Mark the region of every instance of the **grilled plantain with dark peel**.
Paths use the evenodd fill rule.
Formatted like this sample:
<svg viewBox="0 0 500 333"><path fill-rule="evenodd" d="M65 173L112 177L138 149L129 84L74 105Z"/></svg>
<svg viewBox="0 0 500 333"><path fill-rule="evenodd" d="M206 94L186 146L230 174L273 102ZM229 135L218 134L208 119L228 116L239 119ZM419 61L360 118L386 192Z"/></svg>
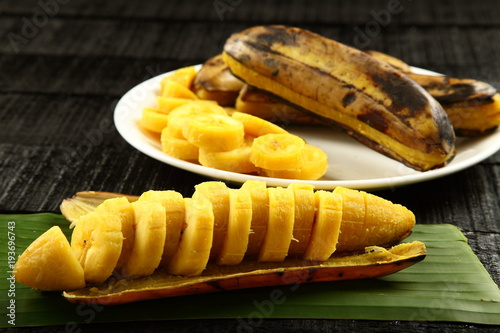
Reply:
<svg viewBox="0 0 500 333"><path fill-rule="evenodd" d="M326 124L339 125L350 135L371 148L401 162L414 169L424 171L441 167L447 164L455 155L455 136L450 120L438 102L425 90L398 70L366 53L303 29L281 26L256 26L229 37L224 47L224 60L233 74L248 84L271 94L284 102L289 103L314 116Z"/></svg>
<svg viewBox="0 0 500 333"><path fill-rule="evenodd" d="M223 61L221 53L209 59L204 63L194 79L192 89L196 94L196 95L202 99L214 100L223 106L234 106L237 97L244 84L230 73L229 69Z"/></svg>

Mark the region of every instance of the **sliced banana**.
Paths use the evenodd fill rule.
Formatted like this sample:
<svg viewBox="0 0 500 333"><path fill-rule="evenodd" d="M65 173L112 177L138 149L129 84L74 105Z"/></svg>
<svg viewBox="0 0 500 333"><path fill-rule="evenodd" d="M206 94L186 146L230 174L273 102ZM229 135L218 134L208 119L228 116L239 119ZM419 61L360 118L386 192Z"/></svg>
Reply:
<svg viewBox="0 0 500 333"><path fill-rule="evenodd" d="M229 189L223 182L217 181L207 181L209 182L204 182L195 186L195 191L191 198L199 200L203 197L207 198L212 203L214 219L213 236L213 241L211 255L212 258L216 258L221 250L226 235L229 216L229 209L230 205L229 198Z"/></svg>
<svg viewBox="0 0 500 333"><path fill-rule="evenodd" d="M324 151L317 147L307 144L304 147L301 160L303 161L302 165L297 166L297 168L288 170L279 170L261 169L260 172L269 177L278 178L304 180L316 180L322 177L326 172L328 168L328 156Z"/></svg>
<svg viewBox="0 0 500 333"><path fill-rule="evenodd" d="M243 259L247 249L252 219L252 198L249 191L244 189L229 189L229 216L226 235L225 236L222 247L216 262L220 265L238 265Z"/></svg>
<svg viewBox="0 0 500 333"><path fill-rule="evenodd" d="M229 151L214 151L211 149L200 148L198 159L200 164L204 166L221 170L240 173L256 173L260 170L250 161L250 157L252 150L253 137L246 137L244 143L239 147Z"/></svg>
<svg viewBox="0 0 500 333"><path fill-rule="evenodd" d="M167 126L168 122L168 115L162 113L156 109L150 108L143 108L141 118L139 121L139 125L143 128L150 131L157 133L161 133L162 130Z"/></svg>
<svg viewBox="0 0 500 333"><path fill-rule="evenodd" d="M306 142L301 138L295 135L289 134L267 134L254 139L252 146L252 153L250 159L254 165L263 169L276 170L293 170L301 167L303 163L303 155L302 153Z"/></svg>
<svg viewBox="0 0 500 333"><path fill-rule="evenodd" d="M288 133L286 130L275 124L261 118L249 114L236 111L237 112L233 112L231 116L235 119L243 123L244 127L246 133L255 137L257 137L268 134L284 134Z"/></svg>
<svg viewBox="0 0 500 333"><path fill-rule="evenodd" d="M172 190L162 191L157 191L152 190L145 192L139 197L138 201L159 202L163 207L166 214L166 233L161 263L164 265L168 262L175 252L177 248L180 238L184 222L185 210L183 196L178 192Z"/></svg>
<svg viewBox="0 0 500 333"><path fill-rule="evenodd" d="M123 242L120 256L115 268L119 270L125 265L131 255L134 244L135 233L134 226L134 212L131 203L126 197L120 197L116 198L111 198L104 201L94 210L97 214L106 213L119 217L121 224L121 230L123 237Z"/></svg>
<svg viewBox="0 0 500 333"><path fill-rule="evenodd" d="M244 138L245 134L243 124L240 122L228 116L211 114L201 114L191 117L189 123L183 127L183 136L190 142L198 147L215 151L229 151L240 147L244 142Z"/></svg>
<svg viewBox="0 0 500 333"><path fill-rule="evenodd" d="M184 98L186 99L197 100L198 98L196 94L182 84L171 80L165 80L161 85L162 93L161 91L162 96L167 97Z"/></svg>
<svg viewBox="0 0 500 333"><path fill-rule="evenodd" d="M91 212L81 217L73 230L71 241L71 248L75 256L83 268L84 272L85 281L97 284L104 282L112 273L116 266L121 253L123 241L122 227L120 217L106 212Z"/></svg>
<svg viewBox="0 0 500 333"><path fill-rule="evenodd" d="M152 274L159 265L161 260L165 242L166 228L166 215L165 210L161 204L157 202L137 201L131 204L134 210L135 222L134 220L135 234L134 246L128 261L122 269L122 275L129 277L133 277L146 276Z"/></svg>
<svg viewBox="0 0 500 333"><path fill-rule="evenodd" d="M212 203L205 196L201 196L196 199L188 198L184 198L185 206L185 226L177 249L171 259L166 266L166 271L171 274L190 276L199 275L205 268L209 259L214 232L214 214L212 208Z"/></svg>
<svg viewBox="0 0 500 333"><path fill-rule="evenodd" d="M278 188L268 188L269 200L269 215L266 233L264 240L259 252L258 261L263 262L280 262L284 260L288 253L293 234L293 229L295 217L294 216L295 212L294 195L290 189L277 187Z"/></svg>
<svg viewBox="0 0 500 333"><path fill-rule="evenodd" d="M265 237L269 215L269 197L266 182L258 180L247 180L241 187L241 189L249 191L252 202L252 215L251 228L246 256L251 257L256 257L258 254Z"/></svg>
<svg viewBox="0 0 500 333"><path fill-rule="evenodd" d="M359 243L360 245L364 234L359 232L359 230L365 230L366 207L365 196L361 191L353 190L341 187L336 187L333 193L337 193L343 196L343 206L342 210L343 212L341 230L342 237L340 237L337 246L345 251L354 251Z"/></svg>
<svg viewBox="0 0 500 333"><path fill-rule="evenodd" d="M198 160L199 156L199 148L183 138L179 138L171 135L168 133L169 125L162 131L160 140L161 142L162 152L168 155L181 160L188 161L194 161Z"/></svg>
<svg viewBox="0 0 500 333"><path fill-rule="evenodd" d="M313 185L302 183L292 183L287 187L292 190L294 195L295 211L295 220L293 230L293 239L290 245L289 252L290 255L302 255L306 249L310 238L316 212L316 205Z"/></svg>
<svg viewBox="0 0 500 333"><path fill-rule="evenodd" d="M307 260L318 261L322 261L326 260L335 252L337 243L339 236L342 217L343 197L339 194L321 190L314 193L317 209L317 213L309 242L303 258Z"/></svg>

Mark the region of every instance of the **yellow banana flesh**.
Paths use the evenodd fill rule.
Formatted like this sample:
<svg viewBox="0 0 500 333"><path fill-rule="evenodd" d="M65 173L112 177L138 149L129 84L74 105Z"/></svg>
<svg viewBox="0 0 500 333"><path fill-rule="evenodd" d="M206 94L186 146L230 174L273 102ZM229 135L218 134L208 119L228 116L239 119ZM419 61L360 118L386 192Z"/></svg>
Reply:
<svg viewBox="0 0 500 333"><path fill-rule="evenodd" d="M302 166L303 162L303 157L302 152L305 146L305 141L299 137L288 133L286 134L268 134L255 138L252 145L252 151L250 159L253 164L258 167L271 170L290 170Z"/></svg>
<svg viewBox="0 0 500 333"><path fill-rule="evenodd" d="M122 275L128 277L134 277L151 275L159 265L161 260L165 242L166 228L166 211L160 203L153 201L138 200L132 204L134 212L134 227L135 231L134 244L131 254L121 271Z"/></svg>
<svg viewBox="0 0 500 333"><path fill-rule="evenodd" d="M235 265L240 263L243 259L247 250L249 236L252 219L252 198L249 191L242 189L239 190L231 189L229 191L229 213L227 231L220 252L216 261L220 265Z"/></svg>
<svg viewBox="0 0 500 333"><path fill-rule="evenodd" d="M342 221L342 205L343 201L342 197L338 194L326 191L316 191L315 197L317 212L310 240L304 254L304 259L315 261L326 261L335 252L340 232L340 228Z"/></svg>
<svg viewBox="0 0 500 333"><path fill-rule="evenodd" d="M119 259L121 253L123 242L123 237L120 217L107 212L92 212L81 217L73 230L71 241L71 248L73 253L83 268L84 272L85 281L97 284L104 282L112 273Z"/></svg>
<svg viewBox="0 0 500 333"><path fill-rule="evenodd" d="M166 266L166 271L171 274L188 276L199 275L205 268L209 259L214 232L214 215L211 202L205 197L202 196L196 199L185 198L185 226L177 249L171 259Z"/></svg>
<svg viewBox="0 0 500 333"><path fill-rule="evenodd" d="M293 229L295 217L294 196L291 190L284 188L268 188L269 202L269 217L265 236L257 260L260 262L278 262L283 261L288 254L289 247L293 236Z"/></svg>

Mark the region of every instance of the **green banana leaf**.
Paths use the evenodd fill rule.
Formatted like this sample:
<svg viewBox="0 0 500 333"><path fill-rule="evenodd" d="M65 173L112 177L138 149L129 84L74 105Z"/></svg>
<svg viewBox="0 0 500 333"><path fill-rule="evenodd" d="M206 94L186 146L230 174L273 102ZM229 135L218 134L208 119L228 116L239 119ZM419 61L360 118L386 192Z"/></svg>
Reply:
<svg viewBox="0 0 500 333"><path fill-rule="evenodd" d="M12 281L11 276L12 253L16 259L34 239L54 225L60 225L69 237L68 222L59 214L42 213L25 215L0 215L0 327L58 325L75 325L90 323L156 320L215 318L232 318L250 327L264 318L298 318L454 321L487 324L500 324L500 290L467 244L466 237L453 225L416 225L412 234L406 241L419 240L426 243L428 254L423 261L402 271L382 278L331 282L324 282L275 287L269 287L153 300L114 306L107 306L69 303L58 293L42 293Z"/></svg>

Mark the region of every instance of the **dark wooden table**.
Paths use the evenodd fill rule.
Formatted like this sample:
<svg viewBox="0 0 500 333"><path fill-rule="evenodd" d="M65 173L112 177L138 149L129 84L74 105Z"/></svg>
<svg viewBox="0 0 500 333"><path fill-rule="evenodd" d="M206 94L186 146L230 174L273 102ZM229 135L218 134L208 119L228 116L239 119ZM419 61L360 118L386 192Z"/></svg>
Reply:
<svg viewBox="0 0 500 333"><path fill-rule="evenodd" d="M174 189L190 197L194 185L208 179L156 161L129 146L115 130L112 119L114 107L121 96L132 87L148 78L185 65L197 64L220 52L226 38L232 33L256 24L284 24L304 27L350 45L382 51L401 58L410 64L455 76L480 79L500 88L500 2L411 0L375 1L283 1L245 0L191 1L121 1L47 0L38 1L2 0L0 4L0 183L0 213L59 212L59 202L77 191L91 189L137 194L149 189ZM471 246L496 283L500 283L500 152L482 162L461 172L435 180L379 192L378 195L405 205L415 212L419 223L428 224L450 223L461 227ZM380 332L404 330L410 332L439 331L445 332L498 331L498 327L459 323L339 320L275 320L267 320L257 331L347 331ZM234 331L238 324L235 320L203 320L89 325L81 328L102 331L115 330L134 331ZM38 331L62 330L64 327L40 327ZM395 6L392 14L383 16L389 6Z"/></svg>

